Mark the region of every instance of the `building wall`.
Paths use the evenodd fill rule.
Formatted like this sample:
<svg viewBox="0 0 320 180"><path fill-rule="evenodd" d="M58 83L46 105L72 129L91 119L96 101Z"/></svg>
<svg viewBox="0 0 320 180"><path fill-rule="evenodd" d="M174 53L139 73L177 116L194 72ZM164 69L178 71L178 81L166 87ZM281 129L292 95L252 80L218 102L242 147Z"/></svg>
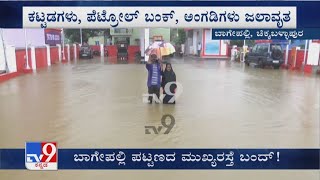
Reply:
<svg viewBox="0 0 320 180"><path fill-rule="evenodd" d="M128 33L122 34L115 34L113 29L110 30L110 34L112 35L112 44L115 44L115 37L126 37L130 38L130 45L140 45L140 43L135 40L140 40L140 28L133 28L131 32L131 29ZM150 28L150 42L154 41L153 40L153 36L163 36L163 38L166 42L170 42L170 28ZM90 43L90 38L89 40L89 44L91 45L95 45L94 41Z"/></svg>
<svg viewBox="0 0 320 180"><path fill-rule="evenodd" d="M165 42L170 42L170 28L150 28L150 37L151 39L149 40L152 40L153 36L162 36Z"/></svg>
<svg viewBox="0 0 320 180"><path fill-rule="evenodd" d="M25 34L24 29L3 29L3 33L4 43L7 45L12 45L16 47L17 48L24 48L25 46ZM37 47L41 46L45 46L45 36L44 29L26 29L27 33L27 43L33 46Z"/></svg>
<svg viewBox="0 0 320 180"><path fill-rule="evenodd" d="M197 38L197 34L195 30L193 30L193 44L192 45L193 49L193 53L192 51L193 55L195 55L197 54L197 40L198 42Z"/></svg>
<svg viewBox="0 0 320 180"><path fill-rule="evenodd" d="M212 40L211 37L211 29L204 29L202 35L203 38L202 43L202 57L226 57L227 55L227 41L221 40Z"/></svg>
<svg viewBox="0 0 320 180"><path fill-rule="evenodd" d="M127 38L129 42L130 40L130 45L133 45L135 43L133 37L132 38L133 30L135 29L131 28L115 28L117 29L111 28L110 30L110 34L112 37L112 42L113 46L119 39L123 39L119 41L127 41ZM118 31L118 32L115 31L119 30Z"/></svg>
<svg viewBox="0 0 320 180"><path fill-rule="evenodd" d="M202 57L215 57L213 56L219 57L223 57L227 56L228 52L228 42L223 40L211 40L211 29L194 29L192 30L188 29L185 49L186 54L195 55L199 54L198 53L198 43L200 42L202 45L202 52L200 53Z"/></svg>
<svg viewBox="0 0 320 180"><path fill-rule="evenodd" d="M193 50L193 54L196 55L197 53L198 44L199 42L202 43L202 48L203 46L203 42L202 31L203 33L202 29L194 29L193 32L193 42L192 40L193 44L192 43Z"/></svg>
<svg viewBox="0 0 320 180"><path fill-rule="evenodd" d="M130 45L141 45L139 44L135 44L137 43L136 40L137 39L141 40L140 39L140 28L135 28L134 30L133 28L132 34L130 38Z"/></svg>
<svg viewBox="0 0 320 180"><path fill-rule="evenodd" d="M91 45L96 45L96 41L99 41L99 44L104 44L105 43L104 38L104 36L96 36L88 39L88 44Z"/></svg>
<svg viewBox="0 0 320 180"><path fill-rule="evenodd" d="M170 28L150 28L149 34L150 42L153 42L153 36L162 36L165 42L170 42ZM135 40L138 39L140 39L140 29L138 28L134 28L131 36L130 37L130 45L137 45Z"/></svg>

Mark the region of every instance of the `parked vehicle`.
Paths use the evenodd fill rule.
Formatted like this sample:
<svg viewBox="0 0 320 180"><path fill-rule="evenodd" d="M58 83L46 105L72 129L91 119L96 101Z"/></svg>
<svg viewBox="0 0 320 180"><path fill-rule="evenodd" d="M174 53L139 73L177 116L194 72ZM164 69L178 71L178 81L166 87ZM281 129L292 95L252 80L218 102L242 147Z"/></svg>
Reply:
<svg viewBox="0 0 320 180"><path fill-rule="evenodd" d="M80 58L84 58L85 57L91 59L93 58L93 51L91 47L87 45L83 45L82 47L81 45L79 56Z"/></svg>
<svg viewBox="0 0 320 180"><path fill-rule="evenodd" d="M254 63L258 65L259 67L263 68L266 66L273 66L275 70L276 69L280 69L279 68L283 63L284 61L283 56L283 52L282 48L280 44L272 43L258 43L260 44L256 44L245 57L245 63L248 65L250 65L250 63Z"/></svg>

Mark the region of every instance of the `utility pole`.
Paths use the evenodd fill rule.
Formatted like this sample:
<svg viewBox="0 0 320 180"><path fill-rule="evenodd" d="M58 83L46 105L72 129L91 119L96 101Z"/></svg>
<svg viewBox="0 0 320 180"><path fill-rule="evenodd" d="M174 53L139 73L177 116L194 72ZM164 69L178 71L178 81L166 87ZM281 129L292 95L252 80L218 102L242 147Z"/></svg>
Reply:
<svg viewBox="0 0 320 180"><path fill-rule="evenodd" d="M80 28L80 44L82 45L83 44L82 33L82 28Z"/></svg>

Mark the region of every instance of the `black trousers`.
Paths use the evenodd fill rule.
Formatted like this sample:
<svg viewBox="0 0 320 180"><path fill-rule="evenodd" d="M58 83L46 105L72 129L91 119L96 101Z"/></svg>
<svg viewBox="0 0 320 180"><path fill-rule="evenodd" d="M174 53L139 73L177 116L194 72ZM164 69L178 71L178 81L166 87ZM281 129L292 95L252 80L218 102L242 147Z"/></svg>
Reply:
<svg viewBox="0 0 320 180"><path fill-rule="evenodd" d="M163 104L175 104L175 98L174 100L175 97L171 95L165 94L164 98L163 99Z"/></svg>
<svg viewBox="0 0 320 180"><path fill-rule="evenodd" d="M176 85L172 84L170 87L170 92L166 93L168 92L165 92L165 88L163 94L165 95L163 99L163 104L175 104L175 94L174 96L175 92L174 94L176 87Z"/></svg>
<svg viewBox="0 0 320 180"><path fill-rule="evenodd" d="M160 95L160 87L156 86L157 85L153 85L149 87L148 86L149 99L149 103L152 103L153 98L153 94L157 94L156 95L159 101Z"/></svg>

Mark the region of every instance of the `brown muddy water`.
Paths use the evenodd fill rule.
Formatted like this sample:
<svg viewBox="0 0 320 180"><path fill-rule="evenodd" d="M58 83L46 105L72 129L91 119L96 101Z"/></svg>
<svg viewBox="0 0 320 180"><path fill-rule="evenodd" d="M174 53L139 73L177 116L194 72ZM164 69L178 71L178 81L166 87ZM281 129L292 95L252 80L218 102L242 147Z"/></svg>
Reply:
<svg viewBox="0 0 320 180"><path fill-rule="evenodd" d="M147 77L147 72L143 64L121 64L111 63L107 60L94 59L93 61L87 60L82 60L66 64L55 65L48 69L39 70L34 74L24 75L0 84L0 148L24 148L25 141L58 141L58 148L319 148L319 119L320 81L319 77L284 70L258 69L247 67L242 64L216 60L172 60L173 68L176 73L178 82L182 85L183 91L176 105L148 104L143 103L143 94L147 93L146 81ZM177 179L181 180L208 179L230 179L245 180L249 179L266 180L274 179L285 180L319 180L320 176L319 171L272 171L268 170L258 171L205 170L197 171L176 170L138 171L116 171L106 170L42 172L18 171L14 170L6 171L1 170L0 175L0 180L67 179L113 179L162 180ZM168 135L158 134L145 135L144 126L152 125L159 126L163 114L170 114L174 116L176 123L174 127Z"/></svg>

